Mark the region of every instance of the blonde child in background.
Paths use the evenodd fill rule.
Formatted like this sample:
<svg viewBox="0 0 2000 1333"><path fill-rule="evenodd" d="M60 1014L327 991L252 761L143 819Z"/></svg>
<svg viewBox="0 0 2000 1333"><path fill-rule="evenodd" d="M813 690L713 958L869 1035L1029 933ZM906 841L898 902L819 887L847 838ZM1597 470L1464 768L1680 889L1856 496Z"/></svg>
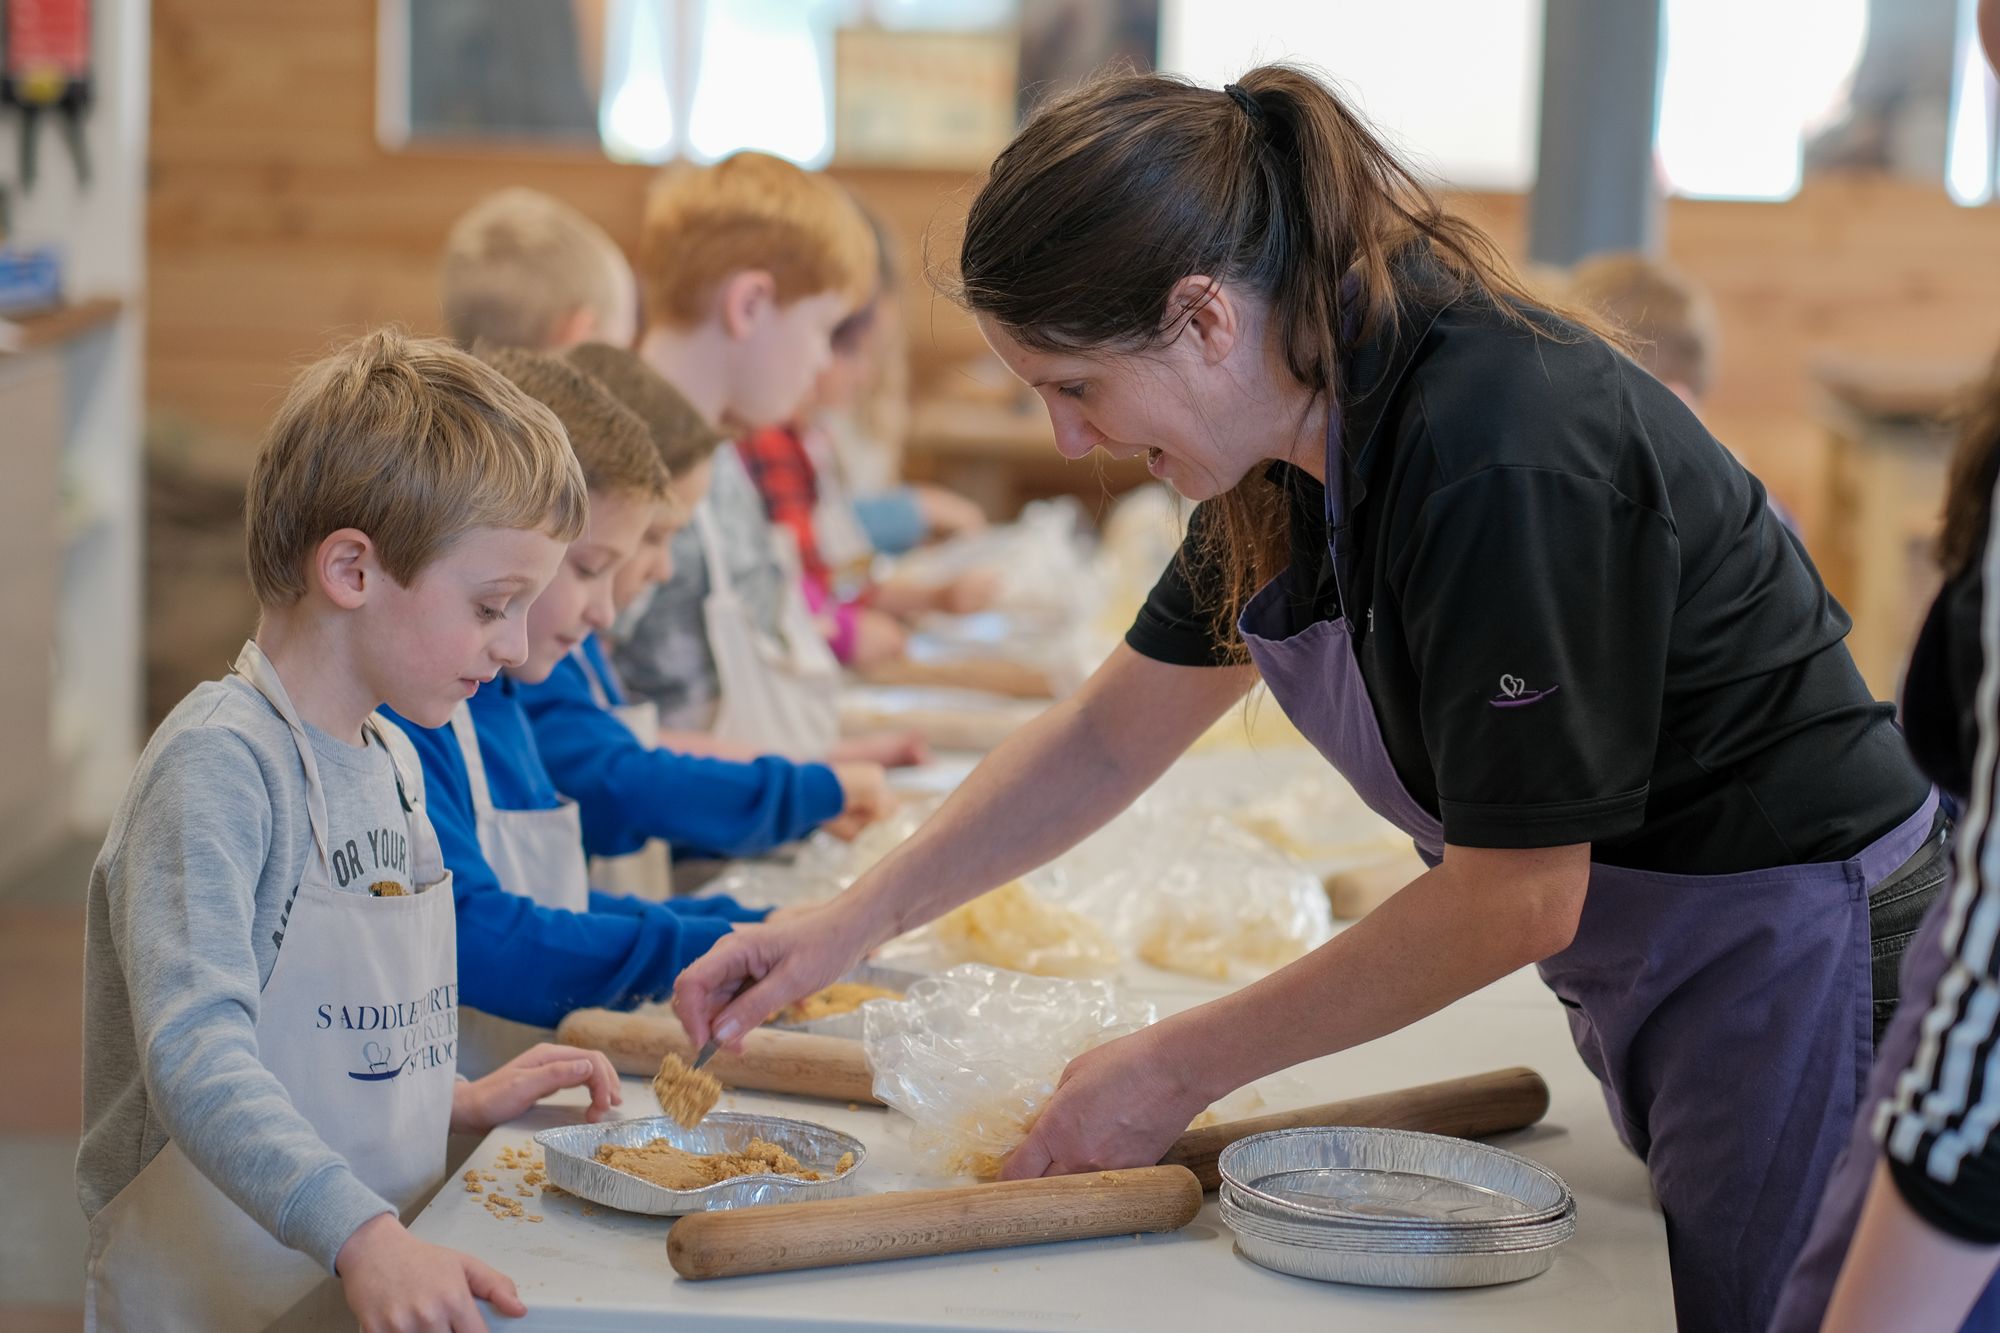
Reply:
<svg viewBox="0 0 2000 1333"><path fill-rule="evenodd" d="M447 239L440 275L441 307L448 332L466 349L479 343L553 351L590 340L629 348L637 335L637 289L625 254L600 227L572 207L543 192L512 187L483 198L455 223Z"/></svg>
<svg viewBox="0 0 2000 1333"><path fill-rule="evenodd" d="M826 422L857 410L872 393L892 392L907 379L893 364L901 353L896 282L886 232L871 219L877 261L875 294L867 304L841 322L831 336L832 355L796 420L753 432L737 445L770 520L791 538L799 556L806 595L838 660L863 671L906 657L906 622L926 613L967 614L991 605L999 583L993 574L979 570L942 583L893 578L877 584L868 575L877 552L866 515L847 491L837 447ZM974 505L953 493L931 487L898 489L871 511L875 527L891 527L902 550L928 535L976 531L985 521ZM909 512L902 518L889 517L898 499ZM878 409L871 414L878 422L891 414Z"/></svg>
<svg viewBox="0 0 2000 1333"><path fill-rule="evenodd" d="M526 657L525 614L584 522L585 486L558 423L500 376L447 343L375 332L307 369L290 391L257 458L246 500L249 564L261 620L229 678L201 685L165 719L145 750L90 878L86 937L84 1134L76 1178L91 1230L86 1317L92 1328L260 1329L295 1307L330 1313L341 1296L365 1328L484 1329L476 1299L512 1316L526 1313L510 1281L476 1259L414 1239L397 1219L443 1176L447 1131L484 1132L561 1087L588 1085L593 1120L620 1099L604 1056L545 1045L475 1083L456 1077L457 970L452 895L415 760L372 712L385 703L426 724L440 723L481 682Z"/></svg>
<svg viewBox="0 0 2000 1333"><path fill-rule="evenodd" d="M1605 252L1576 263L1563 290L1568 301L1596 311L1629 336L1631 356L1699 416L1715 380L1719 343L1719 323L1712 299L1702 287L1669 265L1636 252ZM1791 513L1766 491L1766 500L1773 512L1794 536L1800 535Z"/></svg>
<svg viewBox="0 0 2000 1333"><path fill-rule="evenodd" d="M646 322L638 352L715 427L735 437L792 418L831 357L830 335L874 292L877 263L873 234L849 197L832 182L765 154L741 153L713 166L671 168L649 195L640 268ZM673 549L674 573L620 638L613 660L630 691L657 704L675 746L729 755L763 752L908 763L923 759L922 743L913 734L842 742L838 735L838 670L739 458L725 450L717 454L711 489Z"/></svg>

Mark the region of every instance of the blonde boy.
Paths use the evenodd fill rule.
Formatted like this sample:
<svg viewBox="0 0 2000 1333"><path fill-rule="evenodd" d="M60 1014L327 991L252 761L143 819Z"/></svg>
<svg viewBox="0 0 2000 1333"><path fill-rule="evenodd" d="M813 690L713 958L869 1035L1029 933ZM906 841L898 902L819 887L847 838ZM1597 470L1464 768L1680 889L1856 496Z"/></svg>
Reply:
<svg viewBox="0 0 2000 1333"><path fill-rule="evenodd" d="M1570 272L1567 300L1597 311L1632 337L1634 359L1697 412L1713 383L1718 338L1716 313L1708 293L1683 274L1638 252L1609 252L1581 260Z"/></svg>
<svg viewBox="0 0 2000 1333"><path fill-rule="evenodd" d="M735 436L791 419L829 360L834 327L869 300L879 264L873 234L853 200L833 182L766 155L744 152L711 167L678 167L663 173L648 199L639 271L647 318L639 353L713 425ZM817 631L777 547L761 501L733 450L718 453L710 495L672 551L676 571L619 645L615 664L634 692L659 704L666 726L684 733L714 730L720 753L778 752L821 758L834 749L837 673L822 643L813 651ZM756 653L736 647L753 636L766 646ZM720 632L717 616L745 622ZM726 670L719 667L717 651L734 654ZM715 551L723 568L711 572L708 552Z"/></svg>
<svg viewBox="0 0 2000 1333"><path fill-rule="evenodd" d="M637 295L628 261L606 232L575 209L547 194L524 188L509 188L485 198L459 219L448 236L441 273L441 302L448 332L465 348L477 343L553 351L589 340L630 347L637 330Z"/></svg>
<svg viewBox="0 0 2000 1333"><path fill-rule="evenodd" d="M442 1175L447 1130L478 1131L510 1118L555 1088L588 1082L595 1116L616 1100L616 1077L601 1056L544 1046L478 1083L456 1080L457 982L451 896L413 758L372 715L382 703L439 723L472 691L526 655L526 612L585 519L585 485L558 423L499 375L449 344L382 331L359 339L305 371L284 402L254 468L246 501L249 571L262 614L230 677L201 685L169 715L146 748L91 877L86 937L85 1128L76 1177L91 1229L87 1308L94 1327L259 1329L298 1304L326 1299L329 1273L365 1327L481 1328L475 1297L510 1315L523 1311L511 1282L475 1259L413 1239L396 1217Z"/></svg>

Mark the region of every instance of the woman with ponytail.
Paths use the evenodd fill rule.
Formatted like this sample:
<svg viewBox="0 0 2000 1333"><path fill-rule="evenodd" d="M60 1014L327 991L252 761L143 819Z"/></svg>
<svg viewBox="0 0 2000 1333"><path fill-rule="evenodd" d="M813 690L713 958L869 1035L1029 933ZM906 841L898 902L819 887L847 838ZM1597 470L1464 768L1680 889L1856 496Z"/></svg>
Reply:
<svg viewBox="0 0 2000 1333"><path fill-rule="evenodd" d="M1848 622L1750 477L1677 399L1587 325L1530 298L1481 231L1446 212L1324 83L1289 67L1261 67L1222 91L1152 74L1105 77L1043 108L1000 156L969 212L956 291L1003 362L1046 400L1062 454L1136 456L1195 505L1184 544L1121 645L1084 687L997 748L923 829L834 902L802 918L740 930L682 975L675 1002L692 1036L734 1042L772 1010L836 978L873 946L1058 855L1122 810L1258 680L1370 806L1411 834L1432 869L1321 949L1255 984L1077 1058L1005 1170L1016 1177L1152 1162L1209 1102L1252 1079L1392 1032L1529 963L1559 997L1623 1138L1647 1163L1665 1214L1682 1327L1761 1331L1859 1105L1876 1031L1894 1005L1895 961L1943 878L1937 801L1842 646Z"/></svg>

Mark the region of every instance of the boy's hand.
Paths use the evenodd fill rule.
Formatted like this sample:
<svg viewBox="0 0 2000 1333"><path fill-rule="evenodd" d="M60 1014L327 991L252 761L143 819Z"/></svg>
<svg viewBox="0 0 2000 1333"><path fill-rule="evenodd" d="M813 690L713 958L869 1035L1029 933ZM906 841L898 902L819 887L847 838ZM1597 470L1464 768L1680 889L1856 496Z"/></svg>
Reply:
<svg viewBox="0 0 2000 1333"><path fill-rule="evenodd" d="M927 529L934 537L945 538L982 531L988 524L983 510L969 499L954 492L933 486L915 487L918 507Z"/></svg>
<svg viewBox="0 0 2000 1333"><path fill-rule="evenodd" d="M527 1314L512 1280L471 1256L419 1240L406 1231L393 1214L384 1213L359 1226L340 1249L335 1262L345 1298L363 1333L485 1333L488 1327L475 1302L482 1299L510 1318Z"/></svg>
<svg viewBox="0 0 2000 1333"><path fill-rule="evenodd" d="M939 586L936 591L937 609L948 614L967 615L987 610L997 602L1001 587L999 575L995 571L981 569L966 572Z"/></svg>
<svg viewBox="0 0 2000 1333"><path fill-rule="evenodd" d="M845 737L834 744L828 760L837 767L842 764L864 762L895 768L918 766L930 762L929 749L921 731L914 729L891 732L873 732L857 736Z"/></svg>
<svg viewBox="0 0 2000 1333"><path fill-rule="evenodd" d="M482 1079L456 1083L450 1129L456 1133L482 1133L517 1117L545 1097L566 1087L589 1086L592 1100L585 1119L594 1124L614 1106L622 1104L622 1093L617 1073L604 1053L542 1042Z"/></svg>
<svg viewBox="0 0 2000 1333"><path fill-rule="evenodd" d="M843 793L842 813L824 825L828 832L843 839L851 839L869 824L894 812L899 800L889 785L884 769L876 763L841 763L831 766Z"/></svg>

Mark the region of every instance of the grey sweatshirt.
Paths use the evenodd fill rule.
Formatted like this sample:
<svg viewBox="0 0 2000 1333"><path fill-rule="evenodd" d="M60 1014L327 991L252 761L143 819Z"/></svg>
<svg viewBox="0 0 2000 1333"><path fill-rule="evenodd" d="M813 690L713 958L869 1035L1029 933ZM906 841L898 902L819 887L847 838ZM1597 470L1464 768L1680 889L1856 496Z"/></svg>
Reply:
<svg viewBox="0 0 2000 1333"><path fill-rule="evenodd" d="M315 1132L259 1058L256 1026L261 991L278 956L284 918L313 849L303 763L285 721L254 687L235 677L198 686L164 721L143 753L93 871L88 895L85 972L84 1133L76 1165L83 1210L93 1217L172 1139L201 1172L277 1239L331 1268L340 1246L363 1221L390 1209ZM361 893L388 879L411 891L408 845L407 828L389 755L378 743L359 749L309 727L327 804L334 890Z"/></svg>
<svg viewBox="0 0 2000 1333"><path fill-rule="evenodd" d="M699 534L690 523L672 538L674 574L656 589L636 624L620 627L612 658L624 686L631 695L656 703L667 727L695 730L708 728L720 691L717 669L708 644L704 605L712 584ZM773 546L776 539L755 486L732 445L717 451L711 492L704 502L716 527L735 592L765 633L775 638L784 595L784 568Z"/></svg>

